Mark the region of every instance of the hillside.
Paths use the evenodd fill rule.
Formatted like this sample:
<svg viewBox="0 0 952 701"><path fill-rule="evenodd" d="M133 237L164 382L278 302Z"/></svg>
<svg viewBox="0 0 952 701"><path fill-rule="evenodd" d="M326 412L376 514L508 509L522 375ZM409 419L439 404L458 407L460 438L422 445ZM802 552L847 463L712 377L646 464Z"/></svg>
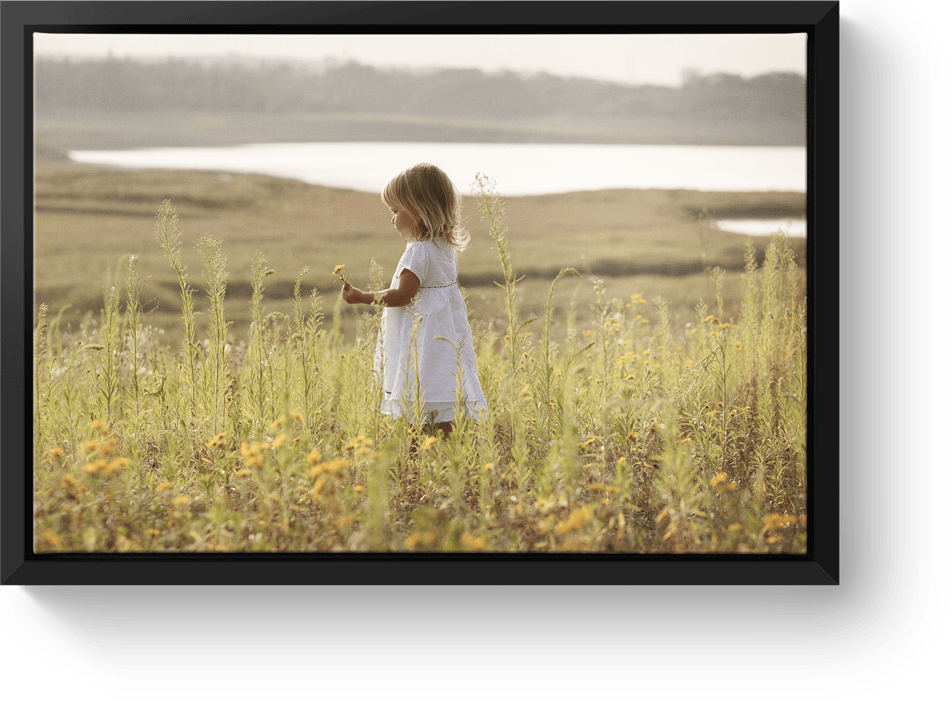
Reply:
<svg viewBox="0 0 952 701"><path fill-rule="evenodd" d="M381 69L352 62L318 69L299 64L263 64L256 66L192 62L178 59L155 62L111 59L92 61L42 59L35 61L37 135L65 148L126 148L161 145L221 145L254 141L456 141L525 143L536 142L765 145L803 146L805 133L805 78L798 74L774 73L746 79L729 73L698 77L680 88L645 85L639 86L542 74L527 76L510 72L488 73L476 70L444 69L425 73Z"/></svg>

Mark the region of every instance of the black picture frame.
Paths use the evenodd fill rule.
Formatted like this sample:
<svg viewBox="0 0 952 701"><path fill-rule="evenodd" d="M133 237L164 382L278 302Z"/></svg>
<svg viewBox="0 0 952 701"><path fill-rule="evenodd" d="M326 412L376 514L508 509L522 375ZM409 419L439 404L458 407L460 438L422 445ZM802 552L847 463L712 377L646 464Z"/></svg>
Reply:
<svg viewBox="0 0 952 701"><path fill-rule="evenodd" d="M665 584L839 584L838 327L838 187L839 3L823 2L388 2L384 3L210 2L6 2L2 4L2 82L5 98L0 123L4 157L2 167L2 469L0 473L0 583L9 584ZM297 32L314 28L370 32L383 26L429 31L461 24L477 31L516 33L544 30L557 32L746 33L801 32L808 34L807 109L808 196L807 200L808 396L808 549L804 556L626 555L440 555L357 553L335 555L37 554L32 553L32 465L28 463L32 406L28 364L32 339L32 121L32 31L110 32L149 32L202 33Z"/></svg>

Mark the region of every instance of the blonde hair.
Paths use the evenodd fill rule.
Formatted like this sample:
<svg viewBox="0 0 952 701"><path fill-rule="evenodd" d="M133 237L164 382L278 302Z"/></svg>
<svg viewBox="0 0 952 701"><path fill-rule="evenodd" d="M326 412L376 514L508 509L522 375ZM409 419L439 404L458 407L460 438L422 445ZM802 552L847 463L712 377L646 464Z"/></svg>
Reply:
<svg viewBox="0 0 952 701"><path fill-rule="evenodd" d="M388 207L405 211L418 219L421 231L419 240L443 239L458 251L465 250L470 236L464 229L461 211L461 197L458 191L444 171L432 164L420 163L394 176L381 191L381 198Z"/></svg>

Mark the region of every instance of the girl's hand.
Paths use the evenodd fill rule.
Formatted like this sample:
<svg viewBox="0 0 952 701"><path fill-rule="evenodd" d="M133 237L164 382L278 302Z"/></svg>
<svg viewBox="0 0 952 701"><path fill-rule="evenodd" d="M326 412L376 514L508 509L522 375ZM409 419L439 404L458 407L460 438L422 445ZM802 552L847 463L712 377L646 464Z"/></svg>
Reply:
<svg viewBox="0 0 952 701"><path fill-rule="evenodd" d="M342 299L349 304L357 304L363 302L363 292L349 283L345 281L342 290Z"/></svg>

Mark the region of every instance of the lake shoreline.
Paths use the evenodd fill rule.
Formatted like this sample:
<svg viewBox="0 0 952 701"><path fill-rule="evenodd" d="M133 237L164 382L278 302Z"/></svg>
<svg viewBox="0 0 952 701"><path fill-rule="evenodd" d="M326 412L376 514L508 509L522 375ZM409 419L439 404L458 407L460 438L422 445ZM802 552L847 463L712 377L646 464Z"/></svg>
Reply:
<svg viewBox="0 0 952 701"><path fill-rule="evenodd" d="M168 261L155 239L155 212L163 199L170 199L177 212L183 236L183 255L200 306L202 266L193 244L204 233L221 239L228 262L229 307L239 329L245 324L254 256L260 250L275 271L266 285L265 298L276 309L290 314L295 280L305 265L310 271L301 279L305 297L313 288L334 306L338 287L329 272L335 264L345 264L359 287L370 287L370 261L378 261L386 280L405 243L392 233L388 213L377 194L307 184L293 179L235 173L160 170L120 170L84 165L45 156L37 159L36 179L35 304L46 303L53 314L72 304L63 320L75 323L87 312L100 310L108 284L122 285L124 265L130 255L138 256L154 325L174 330L179 300L178 285ZM521 303L526 313L538 316L550 283L563 267L575 268L583 281L562 281L556 299L562 317L573 304L569 289L590 288L594 278L603 279L609 294L623 298L635 292L647 299L665 296L675 319L690 319L699 296L713 300L709 271L716 266L727 271L726 305L731 310L739 304L745 245L751 240L760 256L770 238L742 236L718 230L711 222L718 218L745 216L771 218L803 216L806 204L803 192L717 193L682 190L625 190L621 189L504 198L512 259L518 276L523 277ZM471 313L487 317L497 313L500 269L495 248L472 196L464 195L464 212L473 241L461 259L460 278L472 300ZM805 253L805 239L790 240L801 261ZM588 315L588 301L578 307Z"/></svg>
<svg viewBox="0 0 952 701"><path fill-rule="evenodd" d="M788 138L752 138L749 132L712 121L704 128L697 124L679 124L670 116L664 120L646 119L637 124L626 124L611 120L581 119L488 121L475 119L428 118L416 116L355 113L325 114L307 113L260 113L171 110L161 113L97 111L87 110L36 114L35 122L37 136L69 150L232 146L250 143L365 142L450 142L467 143L653 145L707 145L804 147L805 141Z"/></svg>

